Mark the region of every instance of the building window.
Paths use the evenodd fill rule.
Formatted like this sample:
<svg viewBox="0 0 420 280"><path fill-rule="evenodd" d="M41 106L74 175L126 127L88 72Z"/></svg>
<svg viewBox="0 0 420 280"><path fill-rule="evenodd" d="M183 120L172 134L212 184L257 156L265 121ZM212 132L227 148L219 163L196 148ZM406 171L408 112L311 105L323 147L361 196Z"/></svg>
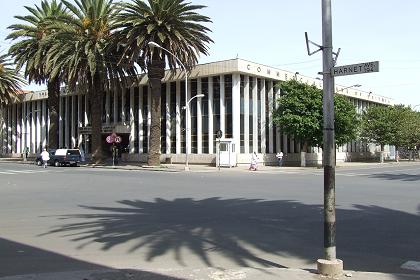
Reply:
<svg viewBox="0 0 420 280"><path fill-rule="evenodd" d="M142 130L143 128L143 133L144 137L143 138L143 153L148 153L148 145L149 138L148 131L148 114L149 110L148 101L148 86L143 86L142 89L143 102L142 106L143 110L142 109L143 121L143 125Z"/></svg>
<svg viewBox="0 0 420 280"><path fill-rule="evenodd" d="M166 83L162 83L161 90L161 153L166 153L166 118L167 120L166 113Z"/></svg>
<svg viewBox="0 0 420 280"><path fill-rule="evenodd" d="M271 109L270 107L268 95L269 91L269 83L267 80L265 83L265 93L264 91L265 99L265 148L266 146L264 153L268 153L269 151L270 140L269 133L270 135L269 124L270 120L269 118L269 114Z"/></svg>
<svg viewBox="0 0 420 280"><path fill-rule="evenodd" d="M232 108L232 75L225 75L224 78L225 99L224 101L225 113L225 137L228 138L233 138L233 129Z"/></svg>
<svg viewBox="0 0 420 280"><path fill-rule="evenodd" d="M138 124L139 116L139 87L135 87L134 90L134 104L133 108L134 114L134 129L135 133L134 138L134 151L135 153L139 153L139 122Z"/></svg>
<svg viewBox="0 0 420 280"><path fill-rule="evenodd" d="M130 88L125 88L125 97L124 110L125 120L128 124L130 121Z"/></svg>
<svg viewBox="0 0 420 280"><path fill-rule="evenodd" d="M261 141L262 125L262 112L261 107L262 99L265 98L261 95L265 94L262 91L262 80L258 78L257 81L257 113L257 123L258 127L257 131L258 135L258 153L261 153Z"/></svg>
<svg viewBox="0 0 420 280"><path fill-rule="evenodd" d="M176 118L176 82L171 82L170 85L170 112L171 120L170 118L171 124L171 137L170 135L171 143L171 153L176 154Z"/></svg>
<svg viewBox="0 0 420 280"><path fill-rule="evenodd" d="M201 98L202 125L202 153L204 153L208 154L209 152L209 134L208 117L209 119L208 112L208 90L209 82L208 78L202 78L201 81L202 94L205 96Z"/></svg>
<svg viewBox="0 0 420 280"><path fill-rule="evenodd" d="M214 142L213 144L215 148L217 144L217 131L220 130L220 80L220 76L215 76L210 78L212 82L213 86L213 136Z"/></svg>
<svg viewBox="0 0 420 280"><path fill-rule="evenodd" d="M196 154L198 153L197 136L197 103L198 101L199 100L195 99L191 101L190 106L191 127L190 129L191 133L191 153ZM191 98L197 95L197 80L192 78L191 83Z"/></svg>
<svg viewBox="0 0 420 280"><path fill-rule="evenodd" d="M253 96L253 89L255 85L254 84L254 79L251 77L249 77L249 150L251 154L254 151L253 146L253 113L254 115L253 108L253 101L254 103Z"/></svg>
<svg viewBox="0 0 420 280"><path fill-rule="evenodd" d="M244 76L242 75L240 75L240 153L245 153L245 143L244 132L245 124L244 99Z"/></svg>
<svg viewBox="0 0 420 280"><path fill-rule="evenodd" d="M186 134L185 130L186 126L186 121L185 117L186 115L186 111L185 109L181 111L181 136L181 153L185 153L186 149ZM181 81L183 82L180 82L180 106L184 106L186 105L185 86L185 81Z"/></svg>

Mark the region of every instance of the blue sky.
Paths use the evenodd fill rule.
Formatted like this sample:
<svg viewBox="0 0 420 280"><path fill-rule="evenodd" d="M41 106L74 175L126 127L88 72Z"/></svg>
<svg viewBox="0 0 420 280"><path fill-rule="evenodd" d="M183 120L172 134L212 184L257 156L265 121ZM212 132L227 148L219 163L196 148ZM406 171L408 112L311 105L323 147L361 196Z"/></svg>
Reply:
<svg viewBox="0 0 420 280"><path fill-rule="evenodd" d="M392 98L397 102L414 106L420 103L420 38L418 34L420 25L420 1L410 0L332 0L333 32L333 45L335 50L342 48L336 65L343 65L380 60L380 72L374 73L341 77L336 77L336 84L347 86L362 84L361 90ZM202 4L209 6L201 12L210 17L214 23L208 25L213 31L210 35L216 43L210 45L210 56L200 58L200 63L229 59L237 57L286 70L294 71L310 77L317 77L317 73L322 70L322 55L319 53L312 56L307 56L304 33L308 32L310 40L322 44L321 19L321 0L224 0L188 0L196 4ZM12 16L26 14L24 5L32 6L39 3L39 0L2 1L3 10L0 19L0 50L4 53L11 44L4 39L8 33L7 26L17 21ZM29 85L28 89L39 89ZM420 105L415 109L420 110Z"/></svg>

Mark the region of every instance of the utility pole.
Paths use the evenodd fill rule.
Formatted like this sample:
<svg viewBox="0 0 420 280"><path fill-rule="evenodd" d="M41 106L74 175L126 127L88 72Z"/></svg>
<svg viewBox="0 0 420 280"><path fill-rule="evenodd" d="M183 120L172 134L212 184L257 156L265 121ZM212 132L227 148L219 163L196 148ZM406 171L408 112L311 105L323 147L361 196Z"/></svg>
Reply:
<svg viewBox="0 0 420 280"><path fill-rule="evenodd" d="M334 120L334 78L331 73L331 69L334 67L332 37L332 27L331 0L322 0L322 41L323 63L323 123L324 127L323 136L323 156L324 178L324 259L317 260L318 272L321 274L335 277L342 274L343 268L343 261L336 259L336 243L335 239L336 231L335 187L335 143Z"/></svg>

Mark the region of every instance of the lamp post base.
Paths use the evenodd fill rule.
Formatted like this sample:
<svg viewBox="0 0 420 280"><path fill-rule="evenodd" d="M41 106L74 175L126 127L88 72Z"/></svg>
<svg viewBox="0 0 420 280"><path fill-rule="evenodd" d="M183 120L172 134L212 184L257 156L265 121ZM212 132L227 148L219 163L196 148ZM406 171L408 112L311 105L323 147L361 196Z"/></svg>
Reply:
<svg viewBox="0 0 420 280"><path fill-rule="evenodd" d="M343 273L343 261L338 259L332 260L318 259L317 262L317 269L318 273L324 276L333 277L338 277L342 275Z"/></svg>

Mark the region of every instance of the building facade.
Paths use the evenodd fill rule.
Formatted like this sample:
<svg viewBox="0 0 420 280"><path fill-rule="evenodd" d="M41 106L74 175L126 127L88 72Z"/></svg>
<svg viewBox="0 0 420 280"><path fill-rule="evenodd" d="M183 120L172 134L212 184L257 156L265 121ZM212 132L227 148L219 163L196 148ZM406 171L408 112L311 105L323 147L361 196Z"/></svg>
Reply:
<svg viewBox="0 0 420 280"><path fill-rule="evenodd" d="M322 88L322 80L302 76L297 73L286 71L240 59L233 59L224 61L198 65L188 73L187 93L185 90L185 73L181 71L166 71L162 84L161 146L162 160L169 157L172 162L184 162L187 148L191 163L211 163L215 161L218 130L222 132L222 139L229 139L236 148L235 152L238 163L248 163L250 154L256 151L266 163L275 162L275 153L282 150L290 163L300 161L300 143L291 136L283 134L280 129L273 124L273 111L276 107L276 100L281 94L276 82L293 79ZM126 87L114 87L106 91L103 100L103 129L104 153L110 152L109 146L104 139L113 131L123 139L120 145L125 160L145 161L149 146L151 93L146 75L142 75L140 80ZM48 130L49 126L47 92L42 91L24 94L18 102L1 108L0 126L1 154L5 156L20 156L27 146L30 154L40 153L43 147L48 145ZM63 89L60 95L59 116L59 147L82 147L88 155L91 150L91 128L89 108L89 97L81 90L70 92ZM351 88L336 86L336 93L347 96L361 113L365 108L373 104L393 105L393 101L385 97ZM370 157L376 148L360 142L354 141L338 148L337 159L354 160ZM320 162L320 149L312 147L307 160ZM191 116L186 124L185 104L188 101ZM193 97L197 95L204 95L198 99Z"/></svg>

